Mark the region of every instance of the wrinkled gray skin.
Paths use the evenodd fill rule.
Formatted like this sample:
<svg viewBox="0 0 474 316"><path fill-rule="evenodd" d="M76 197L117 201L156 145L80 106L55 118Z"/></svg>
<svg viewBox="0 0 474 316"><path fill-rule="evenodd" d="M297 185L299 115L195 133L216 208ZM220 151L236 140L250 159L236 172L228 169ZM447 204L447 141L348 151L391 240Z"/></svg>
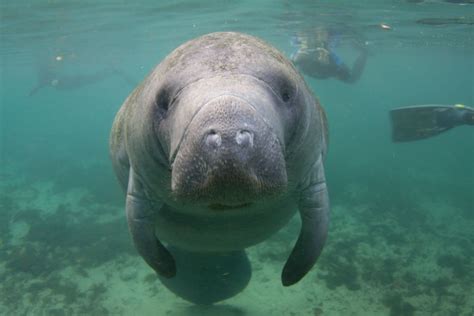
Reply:
<svg viewBox="0 0 474 316"><path fill-rule="evenodd" d="M288 286L297 282L311 269L321 252L327 236L329 216L329 204L323 165L327 141L327 132L324 112L292 64L275 48L252 36L231 32L208 34L183 44L166 57L128 97L115 118L111 134L110 147L114 169L126 193L126 210L129 229L138 252L161 277L171 278L178 274L173 256L164 245L171 245L187 251L203 253L242 250L263 241L284 226L298 209L302 220L300 235L282 271L282 284Z"/></svg>

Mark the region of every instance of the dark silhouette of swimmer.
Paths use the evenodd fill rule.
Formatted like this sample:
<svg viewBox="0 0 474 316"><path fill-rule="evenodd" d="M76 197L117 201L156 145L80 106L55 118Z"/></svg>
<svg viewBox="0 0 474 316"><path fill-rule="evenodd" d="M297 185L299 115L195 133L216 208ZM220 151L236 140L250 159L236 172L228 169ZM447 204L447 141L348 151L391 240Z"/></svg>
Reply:
<svg viewBox="0 0 474 316"><path fill-rule="evenodd" d="M36 94L41 89L47 87L52 87L59 90L66 90L75 89L98 83L110 77L116 76L120 77L128 84L132 86L136 86L136 81L127 74L120 70L112 67L105 68L90 74L77 74L71 75L65 74L61 74L57 66L52 63L38 63L37 74L37 85L29 92L29 96Z"/></svg>
<svg viewBox="0 0 474 316"><path fill-rule="evenodd" d="M340 33L334 31L330 31L324 28L319 28L310 34L301 34L296 37L296 42L298 50L291 58L295 65L305 74L311 77L319 79L326 79L332 77L347 83L355 83L360 77L366 64L367 56L367 51L364 44L360 43L353 43L355 47L360 53L350 68L337 54L335 49L339 41Z"/></svg>

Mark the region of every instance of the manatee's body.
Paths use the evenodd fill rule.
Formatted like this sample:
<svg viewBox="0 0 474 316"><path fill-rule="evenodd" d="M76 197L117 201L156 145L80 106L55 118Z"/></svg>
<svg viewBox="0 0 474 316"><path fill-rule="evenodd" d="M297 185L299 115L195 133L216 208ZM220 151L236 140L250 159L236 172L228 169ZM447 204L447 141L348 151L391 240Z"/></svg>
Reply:
<svg viewBox="0 0 474 316"><path fill-rule="evenodd" d="M165 285L182 297L196 303L207 304L233 296L245 287L250 277L250 267L243 251L247 247L263 241L286 224L298 209L302 219L300 236L283 270L282 279L284 285L290 285L299 281L311 268L322 250L327 234L329 205L323 167L323 158L326 151L327 133L324 112L292 64L277 50L259 39L239 33L213 33L188 42L179 47L160 63L127 99L117 115L111 132L111 153L114 169L127 195L126 207L129 229L138 252L159 275Z"/></svg>

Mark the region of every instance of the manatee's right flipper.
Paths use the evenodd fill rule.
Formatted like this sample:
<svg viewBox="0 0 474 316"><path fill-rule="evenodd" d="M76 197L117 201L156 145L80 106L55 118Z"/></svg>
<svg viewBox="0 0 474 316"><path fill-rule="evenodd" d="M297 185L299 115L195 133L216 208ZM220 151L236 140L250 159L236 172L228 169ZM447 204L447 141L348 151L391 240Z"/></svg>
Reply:
<svg viewBox="0 0 474 316"><path fill-rule="evenodd" d="M216 252L207 252L203 253L191 252L174 247L169 247L169 249L175 259L178 272L174 278L166 278L160 277L161 282L170 290L181 298L198 305L210 305L219 301L235 296L246 287L251 277L251 266L244 250L238 251L220 253Z"/></svg>
<svg viewBox="0 0 474 316"><path fill-rule="evenodd" d="M168 278L175 276L176 272L176 268L174 260L170 253L156 237L154 232L155 224L155 215L158 209L162 206L153 201L147 199L144 194L141 186L132 168L130 168L129 179L126 202L126 212L129 230L131 234L135 247L139 253L147 263L151 267L161 276Z"/></svg>
<svg viewBox="0 0 474 316"><path fill-rule="evenodd" d="M284 286L290 286L300 281L313 266L321 253L327 237L329 222L329 199L324 174L324 168L322 162L322 158L320 158L313 168L312 175L309 185L301 194L299 205L299 209L302 222L301 230L297 241L284 267L282 274L282 282Z"/></svg>

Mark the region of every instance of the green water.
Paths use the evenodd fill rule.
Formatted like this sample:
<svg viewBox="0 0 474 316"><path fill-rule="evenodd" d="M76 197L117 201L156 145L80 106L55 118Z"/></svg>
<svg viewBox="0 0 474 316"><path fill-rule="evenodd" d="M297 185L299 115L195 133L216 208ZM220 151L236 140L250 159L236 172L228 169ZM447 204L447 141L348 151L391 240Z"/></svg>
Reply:
<svg viewBox="0 0 474 316"><path fill-rule="evenodd" d="M72 1L0 1L0 315L402 315L474 315L474 129L463 125L433 138L410 143L391 143L388 111L394 107L421 104L474 104L474 6L434 1L415 3L404 1ZM282 288L279 274L299 230L297 220L267 241L248 250L254 271L249 287L235 297L209 308L196 307L167 292L133 249L125 222L123 197L111 169L108 154L108 138L112 121L123 100L157 63L183 41L214 31L239 31L261 37L289 56L295 51L290 39L297 33L316 27L341 27L349 32L340 42L339 53L349 61L356 55L348 44L354 35L363 40L370 54L361 79L354 84L305 77L328 114L331 142L325 168L333 211L328 243L314 269L297 286ZM467 23L432 25L415 23L424 18L456 18ZM31 93L43 77L44 86Z"/></svg>

